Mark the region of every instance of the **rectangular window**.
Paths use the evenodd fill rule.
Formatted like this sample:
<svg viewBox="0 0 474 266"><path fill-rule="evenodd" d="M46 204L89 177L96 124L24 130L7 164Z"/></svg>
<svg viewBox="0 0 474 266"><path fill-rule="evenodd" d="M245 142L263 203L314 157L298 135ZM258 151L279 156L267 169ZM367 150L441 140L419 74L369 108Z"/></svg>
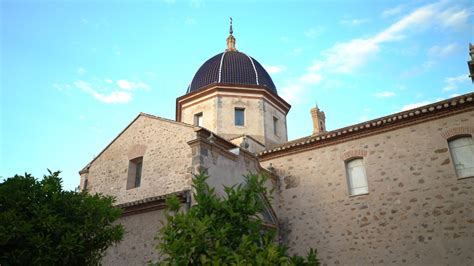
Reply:
<svg viewBox="0 0 474 266"><path fill-rule="evenodd" d="M142 171L143 161L143 157L139 157L129 161L129 165L127 183L127 189L130 189L138 187L141 185Z"/></svg>
<svg viewBox="0 0 474 266"><path fill-rule="evenodd" d="M450 141L448 143L456 173L459 178L466 177L474 177L474 143L472 137L461 137Z"/></svg>
<svg viewBox="0 0 474 266"><path fill-rule="evenodd" d="M195 114L194 117L194 125L196 125L202 127L203 125L203 113L201 112L202 113Z"/></svg>
<svg viewBox="0 0 474 266"><path fill-rule="evenodd" d="M238 126L244 126L245 120L245 116L244 118L245 113L245 109L243 108L235 108L235 125Z"/></svg>
<svg viewBox="0 0 474 266"><path fill-rule="evenodd" d="M368 193L368 184L366 176L362 158L357 158L359 159L354 159L346 163L346 169L349 189L350 195L359 195Z"/></svg>
<svg viewBox="0 0 474 266"><path fill-rule="evenodd" d="M86 191L88 186L88 179L86 179L88 178L84 179L83 188L84 191Z"/></svg>
<svg viewBox="0 0 474 266"><path fill-rule="evenodd" d="M273 117L273 127L274 135L278 136L278 119L277 117Z"/></svg>

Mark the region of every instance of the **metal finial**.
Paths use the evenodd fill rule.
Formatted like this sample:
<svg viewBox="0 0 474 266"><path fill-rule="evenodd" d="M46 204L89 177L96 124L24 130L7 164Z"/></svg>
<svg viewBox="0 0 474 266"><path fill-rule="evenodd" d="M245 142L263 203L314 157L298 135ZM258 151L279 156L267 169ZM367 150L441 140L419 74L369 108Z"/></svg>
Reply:
<svg viewBox="0 0 474 266"><path fill-rule="evenodd" d="M233 34L232 21L232 17L230 17L230 30L229 31L231 35Z"/></svg>

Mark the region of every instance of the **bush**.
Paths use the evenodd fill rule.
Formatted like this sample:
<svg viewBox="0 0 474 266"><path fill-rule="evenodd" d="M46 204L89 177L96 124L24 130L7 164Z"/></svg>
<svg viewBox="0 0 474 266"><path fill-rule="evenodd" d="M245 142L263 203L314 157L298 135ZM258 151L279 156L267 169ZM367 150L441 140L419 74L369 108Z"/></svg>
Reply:
<svg viewBox="0 0 474 266"><path fill-rule="evenodd" d="M279 245L274 241L275 231L263 225L259 215L266 208L261 195L266 195L267 191L264 185L266 177L262 175L249 175L245 177L247 183L225 188L226 197L218 197L206 182L207 176L202 173L194 177L193 183L195 204L186 212L179 211L180 203L176 196L167 199L168 210L167 222L161 230L156 239L160 241L157 247L166 258L158 264L163 265L319 265L315 250L311 249L306 258L288 255L286 247Z"/></svg>
<svg viewBox="0 0 474 266"><path fill-rule="evenodd" d="M121 225L111 224L121 216L121 210L113 206L114 200L111 196L93 195L83 192L63 191L59 172L52 172L48 170L49 174L44 176L43 180L39 181L29 174L22 176L16 175L0 184L0 265L98 265L104 252L111 244L121 241L123 234L123 229Z"/></svg>

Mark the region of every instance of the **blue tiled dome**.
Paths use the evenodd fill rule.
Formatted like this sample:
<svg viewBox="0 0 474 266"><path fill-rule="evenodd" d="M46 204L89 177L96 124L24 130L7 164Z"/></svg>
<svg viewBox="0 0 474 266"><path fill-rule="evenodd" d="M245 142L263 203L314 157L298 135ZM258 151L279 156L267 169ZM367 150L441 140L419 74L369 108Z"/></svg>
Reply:
<svg viewBox="0 0 474 266"><path fill-rule="evenodd" d="M227 51L216 55L205 62L196 73L191 83L188 88L187 94L188 93L198 90L211 84L224 84L247 85L258 85L266 87L270 91L277 93L276 88L270 76L260 63L251 57L243 53L236 51Z"/></svg>

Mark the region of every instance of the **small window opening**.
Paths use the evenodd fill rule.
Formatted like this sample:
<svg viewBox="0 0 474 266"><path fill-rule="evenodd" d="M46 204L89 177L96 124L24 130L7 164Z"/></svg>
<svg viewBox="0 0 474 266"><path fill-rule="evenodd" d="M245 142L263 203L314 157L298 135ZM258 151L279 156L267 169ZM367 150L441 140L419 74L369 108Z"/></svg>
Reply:
<svg viewBox="0 0 474 266"><path fill-rule="evenodd" d="M277 117L273 117L273 127L274 135L277 135L278 137L278 119Z"/></svg>
<svg viewBox="0 0 474 266"><path fill-rule="evenodd" d="M138 187L141 185L142 171L143 161L143 157L140 157L129 161L128 177L127 182L127 189L130 189Z"/></svg>
<svg viewBox="0 0 474 266"><path fill-rule="evenodd" d="M203 125L203 113L201 112L202 113L195 114L194 117L194 125L196 125L202 127Z"/></svg>
<svg viewBox="0 0 474 266"><path fill-rule="evenodd" d="M244 126L245 122L245 109L243 108L235 108L235 125L238 126Z"/></svg>

